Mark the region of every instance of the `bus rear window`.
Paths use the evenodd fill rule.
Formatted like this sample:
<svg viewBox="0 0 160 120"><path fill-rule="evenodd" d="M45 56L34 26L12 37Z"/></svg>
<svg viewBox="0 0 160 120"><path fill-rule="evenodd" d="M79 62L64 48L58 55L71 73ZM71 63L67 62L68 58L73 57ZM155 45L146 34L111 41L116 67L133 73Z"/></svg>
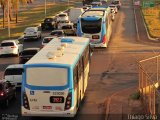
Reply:
<svg viewBox="0 0 160 120"><path fill-rule="evenodd" d="M8 75L22 75L23 69L24 68L10 68L6 69L6 70L4 74L5 76Z"/></svg>
<svg viewBox="0 0 160 120"><path fill-rule="evenodd" d="M94 20L91 21L85 20L84 20L82 17L81 22L82 32L85 33L94 34L95 33L99 33L101 30L101 23L102 19L92 21Z"/></svg>
<svg viewBox="0 0 160 120"><path fill-rule="evenodd" d="M35 68L27 68L26 73L27 84L34 86L65 86L67 84L68 80L68 72L66 71L69 71L65 68L61 68L45 67L39 67Z"/></svg>

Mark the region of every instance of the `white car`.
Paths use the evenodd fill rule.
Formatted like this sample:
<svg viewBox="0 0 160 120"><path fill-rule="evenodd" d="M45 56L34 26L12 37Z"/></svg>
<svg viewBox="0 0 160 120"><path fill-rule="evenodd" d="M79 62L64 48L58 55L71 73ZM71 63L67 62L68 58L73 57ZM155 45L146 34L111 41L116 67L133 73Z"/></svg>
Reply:
<svg viewBox="0 0 160 120"><path fill-rule="evenodd" d="M4 74L4 78L5 80L10 82L16 86L17 87L21 87L22 79L23 65L24 64L12 64L14 65L9 65L5 70Z"/></svg>
<svg viewBox="0 0 160 120"><path fill-rule="evenodd" d="M112 4L108 6L110 7L110 9L115 11L116 14L118 11L117 5Z"/></svg>
<svg viewBox="0 0 160 120"><path fill-rule="evenodd" d="M0 55L11 54L13 54L19 56L19 54L23 49L23 44L19 44L21 43L17 40L5 40L1 42L0 47Z"/></svg>
<svg viewBox="0 0 160 120"><path fill-rule="evenodd" d="M58 29L62 29L62 27L69 24L74 24L69 21L70 20L66 20L64 21L60 21L56 24L58 24Z"/></svg>
<svg viewBox="0 0 160 120"><path fill-rule="evenodd" d="M24 39L40 39L41 37L41 31L37 29L39 28L37 27L27 27L24 32Z"/></svg>
<svg viewBox="0 0 160 120"><path fill-rule="evenodd" d="M69 20L69 17L67 13L61 13L57 15L57 22L62 21Z"/></svg>
<svg viewBox="0 0 160 120"><path fill-rule="evenodd" d="M42 48L53 39L57 37L58 36L50 36L48 37L44 37L42 41Z"/></svg>

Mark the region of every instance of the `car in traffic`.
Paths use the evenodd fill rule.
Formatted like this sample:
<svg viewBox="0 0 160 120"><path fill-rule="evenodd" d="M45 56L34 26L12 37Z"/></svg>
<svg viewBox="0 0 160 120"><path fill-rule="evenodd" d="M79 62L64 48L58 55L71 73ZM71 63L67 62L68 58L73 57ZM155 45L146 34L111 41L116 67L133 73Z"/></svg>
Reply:
<svg viewBox="0 0 160 120"><path fill-rule="evenodd" d="M112 4L108 6L111 7L109 8L115 12L113 13L117 13L118 11L117 5Z"/></svg>
<svg viewBox="0 0 160 120"><path fill-rule="evenodd" d="M57 15L57 22L62 21L69 20L68 14L66 13L62 13L64 12L60 13Z"/></svg>
<svg viewBox="0 0 160 120"><path fill-rule="evenodd" d="M73 25L74 24L69 24L64 26L63 25L62 29L64 32L66 36L76 36L76 31Z"/></svg>
<svg viewBox="0 0 160 120"><path fill-rule="evenodd" d="M0 106L7 107L5 108L9 107L9 103L11 100L16 99L16 89L15 85L13 85L8 81L4 80L0 80L0 103L1 105Z"/></svg>
<svg viewBox="0 0 160 120"><path fill-rule="evenodd" d="M90 8L86 6L84 6L83 9L85 11L89 10Z"/></svg>
<svg viewBox="0 0 160 120"><path fill-rule="evenodd" d="M4 79L7 81L11 82L11 84L14 84L16 88L17 87L21 87L22 79L23 65L24 64L12 64L14 65L10 65L5 69L4 74Z"/></svg>
<svg viewBox="0 0 160 120"><path fill-rule="evenodd" d="M51 32L50 35L53 36L62 37L60 36L65 36L65 34L63 30L55 30Z"/></svg>
<svg viewBox="0 0 160 120"><path fill-rule="evenodd" d="M60 21L57 23L58 29L62 29L62 26L72 23L68 20L63 20L65 21Z"/></svg>
<svg viewBox="0 0 160 120"><path fill-rule="evenodd" d="M45 18L43 22L42 24L41 22L41 29L44 30L52 30L56 29L57 25L55 24L57 24L56 19L55 17L47 17L49 18Z"/></svg>
<svg viewBox="0 0 160 120"><path fill-rule="evenodd" d="M40 48L28 48L24 49L20 54L19 61L20 64L24 64L25 63L30 59L36 54L40 51Z"/></svg>
<svg viewBox="0 0 160 120"><path fill-rule="evenodd" d="M37 28L39 27L27 27L24 31L24 40L29 39L37 39L35 40L41 39L41 31Z"/></svg>
<svg viewBox="0 0 160 120"><path fill-rule="evenodd" d="M40 48L42 48L53 39L57 37L58 36L47 36L49 37L44 37L42 41L42 47Z"/></svg>
<svg viewBox="0 0 160 120"><path fill-rule="evenodd" d="M120 0L115 0L111 2L113 3L110 3L116 5L119 10L121 6L121 4Z"/></svg>
<svg viewBox="0 0 160 120"><path fill-rule="evenodd" d="M17 40L5 40L1 42L0 47L0 55L12 54L15 55L19 56L19 54L23 49L23 44L22 44Z"/></svg>

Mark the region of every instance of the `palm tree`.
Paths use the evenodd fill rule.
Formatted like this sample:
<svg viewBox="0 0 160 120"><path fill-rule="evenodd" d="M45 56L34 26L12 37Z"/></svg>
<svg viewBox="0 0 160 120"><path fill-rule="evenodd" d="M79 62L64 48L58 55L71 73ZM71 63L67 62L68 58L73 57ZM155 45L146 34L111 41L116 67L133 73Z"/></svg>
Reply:
<svg viewBox="0 0 160 120"><path fill-rule="evenodd" d="M5 9L7 5L7 1L5 0L0 0L0 4L3 12L3 27L4 29L5 21Z"/></svg>
<svg viewBox="0 0 160 120"><path fill-rule="evenodd" d="M12 0L13 9L15 10L16 20L16 24L18 21L18 12L20 4L25 5L26 5L27 1L28 0Z"/></svg>

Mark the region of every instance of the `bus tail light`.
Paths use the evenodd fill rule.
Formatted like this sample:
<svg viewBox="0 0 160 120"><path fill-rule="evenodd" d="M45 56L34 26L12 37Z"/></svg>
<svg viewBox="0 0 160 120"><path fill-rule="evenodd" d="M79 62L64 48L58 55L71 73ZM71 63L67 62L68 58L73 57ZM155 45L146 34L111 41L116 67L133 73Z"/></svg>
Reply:
<svg viewBox="0 0 160 120"><path fill-rule="evenodd" d="M23 94L23 104L24 108L28 109L29 111L30 109L30 108L27 95L24 93Z"/></svg>
<svg viewBox="0 0 160 120"><path fill-rule="evenodd" d="M67 110L71 108L72 98L72 92L68 93L68 95L66 99L65 106L65 110Z"/></svg>
<svg viewBox="0 0 160 120"><path fill-rule="evenodd" d="M104 35L102 41L103 44L105 44L107 40L106 35Z"/></svg>

